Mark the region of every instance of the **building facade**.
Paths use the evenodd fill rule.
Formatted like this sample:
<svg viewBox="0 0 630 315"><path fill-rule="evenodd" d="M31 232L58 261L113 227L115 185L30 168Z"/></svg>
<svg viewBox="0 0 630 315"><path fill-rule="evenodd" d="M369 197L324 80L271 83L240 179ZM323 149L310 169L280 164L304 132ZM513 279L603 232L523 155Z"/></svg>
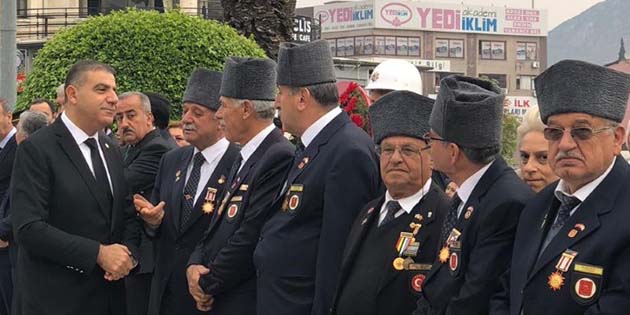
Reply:
<svg viewBox="0 0 630 315"><path fill-rule="evenodd" d="M416 1L368 0L357 2L337 2L315 7L300 9L299 14L312 16L321 20L321 37L328 40L336 60L338 79L351 80L366 84L371 72L378 63L389 58L401 58L409 61L421 68L424 95L435 96L441 79L451 74L460 74L477 77L484 77L495 81L506 91L506 108L513 114L521 116L529 106L536 104L533 79L547 67L547 13L543 10L433 3Z"/></svg>

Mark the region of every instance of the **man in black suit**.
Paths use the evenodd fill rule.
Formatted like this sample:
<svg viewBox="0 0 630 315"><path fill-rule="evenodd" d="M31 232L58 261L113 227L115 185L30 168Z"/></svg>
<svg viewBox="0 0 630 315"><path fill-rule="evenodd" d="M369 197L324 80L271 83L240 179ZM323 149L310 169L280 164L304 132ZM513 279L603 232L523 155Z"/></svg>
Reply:
<svg viewBox="0 0 630 315"><path fill-rule="evenodd" d="M138 92L129 92L119 95L116 113L116 122L123 141L128 146L122 147L125 179L130 187L131 192L149 198L152 193L161 158L170 148L154 126L154 120L149 99L145 94ZM146 233L142 233L139 262L139 270L125 279L127 298L127 305L128 315L146 315L148 306L149 294L154 265L154 254L152 241L147 237Z"/></svg>
<svg viewBox="0 0 630 315"><path fill-rule="evenodd" d="M339 280L331 314L361 314L365 315L410 314L415 309L416 301L422 289L422 283L436 258L442 222L448 210L448 200L441 188L432 182L431 158L427 139L422 138L429 130L429 119L434 100L409 91L394 91L382 97L368 109L375 142L379 147L381 172L387 192L364 207L354 224L348 238Z"/></svg>
<svg viewBox="0 0 630 315"><path fill-rule="evenodd" d="M350 121L348 115L339 108L333 63L328 43L320 40L303 45L283 44L279 51L277 84L279 91L276 100L284 130L301 138L293 164L289 171L281 192L274 202L270 219L263 227L254 255L254 262L258 271L257 288L257 313L278 315L285 314L328 314L338 277L344 245L353 222L362 206L379 195L380 182L378 160L373 143L367 134Z"/></svg>
<svg viewBox="0 0 630 315"><path fill-rule="evenodd" d="M80 61L71 67L66 79L66 104L64 114L50 126L39 131L20 144L15 159L20 162L14 168L11 196L13 227L19 249L16 273L16 296L13 314L104 314L125 314L125 296L123 279L137 263L139 236L139 225L131 203L129 191L124 179L122 157L115 142L99 131L113 123L117 99L115 73L111 67L95 61Z"/></svg>
<svg viewBox="0 0 630 315"><path fill-rule="evenodd" d="M150 296L148 314L153 315L186 314L199 314L194 300L189 293L186 278L186 270L188 259L210 223L215 213L216 204L223 193L230 169L239 152L238 147L230 144L224 137L222 129L215 115L219 105L219 91L222 73L198 68L190 77L183 99L183 121L186 140L192 145L173 150L165 154L162 159L150 202L137 193L134 197L135 206L144 220L149 232L155 239L156 261Z"/></svg>
<svg viewBox="0 0 630 315"><path fill-rule="evenodd" d="M462 76L452 75L442 80L439 93L430 118L431 130L429 136L432 140L431 151L435 169L444 173L459 186L452 200L450 208L441 230L438 259L433 265L423 285L423 291L414 314L487 314L491 297L499 286L499 277L509 266L509 258L520 213L525 203L534 193L523 183L499 155L500 149L503 95L498 87L491 82Z"/></svg>
<svg viewBox="0 0 630 315"><path fill-rule="evenodd" d="M152 92L145 93L149 98L151 105L151 111L153 115L154 119L154 124L160 135L168 144L171 149L178 147L177 143L175 141L170 135L167 129L169 125L170 119L171 107L171 103L162 95L158 93Z"/></svg>
<svg viewBox="0 0 630 315"><path fill-rule="evenodd" d="M627 209L630 202L630 167L620 155L625 133L622 123L630 90L630 78L625 74L613 70L579 61L565 60L557 63L545 71L535 81L542 121L547 125L544 134L549 143L549 165L561 179L541 191L524 209L517 231L512 259L511 271L506 274L504 290L493 301L491 314L503 315L538 314L576 315L583 314L627 314L630 306L630 275L628 271L630 267L630 231L627 226L630 216Z"/></svg>
<svg viewBox="0 0 630 315"><path fill-rule="evenodd" d="M0 99L0 176L0 200L4 199L5 194L7 193L11 178L11 173L13 168L13 164L15 153L17 146L15 138L16 130L12 123L12 114L13 110L11 106L7 101Z"/></svg>
<svg viewBox="0 0 630 315"><path fill-rule="evenodd" d="M242 145L240 156L233 167L234 171L228 181L229 187L204 238L190 258L187 273L190 293L196 299L198 308L205 310L212 308L213 315L256 314L256 279L252 256L260 234L260 229L269 217L271 205L282 187L286 173L293 160L294 148L273 123L275 111L274 102L276 91L276 63L268 59L244 58L232 57L227 60L224 69L221 91L221 105L216 117L224 122L226 138L231 141Z"/></svg>

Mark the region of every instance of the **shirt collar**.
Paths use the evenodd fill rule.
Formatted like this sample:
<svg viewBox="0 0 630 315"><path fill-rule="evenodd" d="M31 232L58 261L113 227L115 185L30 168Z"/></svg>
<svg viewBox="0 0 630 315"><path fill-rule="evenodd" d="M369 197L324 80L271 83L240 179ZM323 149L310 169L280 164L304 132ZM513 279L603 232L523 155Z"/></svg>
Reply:
<svg viewBox="0 0 630 315"><path fill-rule="evenodd" d="M271 124L262 130L242 147L240 153L243 159L241 165L244 165L245 163L251 156L264 140L275 128L275 126L272 122Z"/></svg>
<svg viewBox="0 0 630 315"><path fill-rule="evenodd" d="M407 213L411 213L412 210L429 191L431 187L432 180L429 178L423 187L417 192L413 195L403 198L397 200L401 206L403 210ZM395 200L390 194L388 189L385 198L385 204L391 200Z"/></svg>
<svg viewBox="0 0 630 315"><path fill-rule="evenodd" d="M202 151L201 152L207 162L209 163L214 160L217 156L221 154L226 150L229 145L229 141L228 141L224 138L222 138L219 140L214 144L208 147L207 147ZM199 152L200 152L195 146L194 149L194 155Z"/></svg>
<svg viewBox="0 0 630 315"><path fill-rule="evenodd" d="M66 112L63 112L61 117L62 121L68 129L76 142L79 145L83 144L88 138L94 138L98 142L98 131L93 135L89 135L81 129L67 116Z"/></svg>
<svg viewBox="0 0 630 315"><path fill-rule="evenodd" d="M0 149L4 149L4 148L12 137L16 134L17 131L15 127L12 127L12 128L9 132L0 143Z"/></svg>
<svg viewBox="0 0 630 315"><path fill-rule="evenodd" d="M578 199L582 202L588 198L588 197L597 187L605 178L611 171L614 166L615 160L614 158L612 162L605 172L594 180L585 185L572 194L569 194L567 185L565 181L560 179L553 194L557 197L559 194L563 194L567 196L579 198Z"/></svg>
<svg viewBox="0 0 630 315"><path fill-rule="evenodd" d="M320 132L335 118L343 112L340 107L337 106L331 110L320 118L310 126L308 127L300 138L306 148Z"/></svg>
<svg viewBox="0 0 630 315"><path fill-rule="evenodd" d="M493 161L480 169L472 175L465 180L459 187L456 192L462 203L460 204L466 204L472 192L482 177L494 162Z"/></svg>

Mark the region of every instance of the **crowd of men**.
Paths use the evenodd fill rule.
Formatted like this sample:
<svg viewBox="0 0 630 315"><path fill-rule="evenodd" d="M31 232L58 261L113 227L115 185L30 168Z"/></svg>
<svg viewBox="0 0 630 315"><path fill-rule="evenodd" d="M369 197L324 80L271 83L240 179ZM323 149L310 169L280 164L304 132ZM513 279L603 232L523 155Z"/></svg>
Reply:
<svg viewBox="0 0 630 315"><path fill-rule="evenodd" d="M625 211L630 199L630 166L619 156L626 134L621 124L630 92L630 76L581 61L562 60L545 71L535 81L550 167L560 179L535 193L500 156L504 94L491 82L455 74L442 80L436 100L421 95L416 84L400 88L374 84L369 111L372 135L358 128L340 108L332 57L326 40L301 45L282 44L277 62L268 59L228 57L221 73L201 68L191 74L183 97L181 122L169 124L169 102L158 93L117 92L115 69L96 61L80 61L73 65L58 93L59 112L49 100L35 100L13 128L11 106L2 100L0 128L0 314L118 315L223 314L297 315L408 314L421 315L456 314L626 314L630 302L630 232ZM278 112L283 129L273 124ZM293 135L293 144L284 135Z"/></svg>

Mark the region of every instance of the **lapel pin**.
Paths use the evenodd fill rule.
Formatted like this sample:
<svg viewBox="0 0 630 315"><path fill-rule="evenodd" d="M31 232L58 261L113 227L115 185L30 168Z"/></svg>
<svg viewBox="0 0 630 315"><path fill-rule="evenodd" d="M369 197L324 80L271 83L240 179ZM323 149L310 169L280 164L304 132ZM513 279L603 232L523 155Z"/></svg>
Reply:
<svg viewBox="0 0 630 315"><path fill-rule="evenodd" d="M175 175L176 177L176 182L180 180L181 170L177 170Z"/></svg>
<svg viewBox="0 0 630 315"><path fill-rule="evenodd" d="M366 217L361 223L361 225L365 225L368 219Z"/></svg>
<svg viewBox="0 0 630 315"><path fill-rule="evenodd" d="M371 214L374 210L374 207L373 207L369 209L368 208L367 214Z"/></svg>
<svg viewBox="0 0 630 315"><path fill-rule="evenodd" d="M429 219L430 218L432 217L432 213L430 210L427 215Z"/></svg>
<svg viewBox="0 0 630 315"><path fill-rule="evenodd" d="M106 149L109 149L109 145L110 144L106 143L105 144Z"/></svg>
<svg viewBox="0 0 630 315"><path fill-rule="evenodd" d="M580 232L585 230L585 225L580 223L579 223L575 225L574 228L580 231Z"/></svg>
<svg viewBox="0 0 630 315"><path fill-rule="evenodd" d="M471 217L474 210L472 206L469 206L466 211L464 217L467 220L471 218L469 217Z"/></svg>
<svg viewBox="0 0 630 315"><path fill-rule="evenodd" d="M299 169L303 169L308 162L309 162L309 158L308 157L304 157L298 166Z"/></svg>
<svg viewBox="0 0 630 315"><path fill-rule="evenodd" d="M218 179L218 184L224 184L226 180L225 176L224 175L220 175L222 176Z"/></svg>
<svg viewBox="0 0 630 315"><path fill-rule="evenodd" d="M414 217L416 220L421 221L423 220L423 216L420 214L416 214ZM431 213L430 211L429 213Z"/></svg>

